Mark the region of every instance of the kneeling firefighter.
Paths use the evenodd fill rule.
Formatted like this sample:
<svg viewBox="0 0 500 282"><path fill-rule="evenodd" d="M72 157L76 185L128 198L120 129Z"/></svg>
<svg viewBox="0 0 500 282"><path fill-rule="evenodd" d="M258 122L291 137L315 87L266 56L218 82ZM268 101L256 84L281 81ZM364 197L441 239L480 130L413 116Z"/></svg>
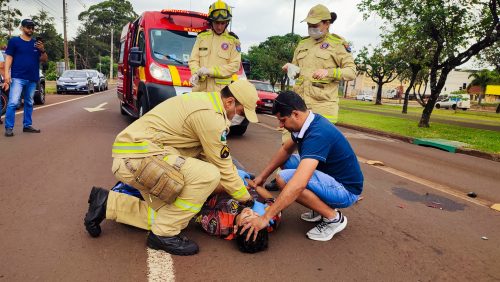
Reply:
<svg viewBox="0 0 500 282"><path fill-rule="evenodd" d="M85 227L91 236L96 237L101 233L100 224L104 218L150 230L146 244L153 249L160 249L172 254L181 255L190 255L198 253L198 244L178 234L187 226L190 219L199 212L207 197L220 185L228 194L241 203L252 202L252 199L233 164L226 138L231 120L236 114L245 116L251 122L258 122L255 108L258 97L255 87L247 81L239 80L222 89L220 93L214 92L194 92L171 98L160 104L119 133L114 142L112 151L113 161L112 170L117 179L140 190L142 196L148 204L148 208L140 205L139 199L132 197L131 201L120 201L116 200L123 194L94 187L89 196L89 208L84 221ZM149 217L148 226L143 226L145 217Z"/></svg>

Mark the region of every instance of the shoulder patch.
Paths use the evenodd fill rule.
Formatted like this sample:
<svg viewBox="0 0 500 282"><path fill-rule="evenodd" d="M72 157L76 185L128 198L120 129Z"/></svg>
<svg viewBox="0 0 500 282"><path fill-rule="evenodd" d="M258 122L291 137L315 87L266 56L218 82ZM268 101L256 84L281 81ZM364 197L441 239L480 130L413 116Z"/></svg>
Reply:
<svg viewBox="0 0 500 282"><path fill-rule="evenodd" d="M231 31L230 33L229 31L229 35L230 35L236 38L236 39L240 39L239 38L235 33Z"/></svg>
<svg viewBox="0 0 500 282"><path fill-rule="evenodd" d="M345 49L348 53L351 53L351 49L350 45L346 42L345 41L343 45Z"/></svg>
<svg viewBox="0 0 500 282"><path fill-rule="evenodd" d="M225 159L229 157L230 153L229 147L226 145L224 145L220 152L220 157L223 159Z"/></svg>

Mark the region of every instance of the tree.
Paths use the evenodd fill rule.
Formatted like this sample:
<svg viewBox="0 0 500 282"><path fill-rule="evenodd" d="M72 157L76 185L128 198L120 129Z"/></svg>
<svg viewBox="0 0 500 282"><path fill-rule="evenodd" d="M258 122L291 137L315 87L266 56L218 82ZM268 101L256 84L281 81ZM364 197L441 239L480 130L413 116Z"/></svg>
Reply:
<svg viewBox="0 0 500 282"><path fill-rule="evenodd" d="M119 47L120 39L120 34L124 25L138 17L129 1L125 0L107 0L91 6L85 11L79 14L78 19L84 23L78 30L76 38L73 40L76 46L78 67L83 68L91 68L96 66L99 60L99 56L104 55L109 55L110 49L111 31L113 31L114 37L114 45ZM114 57L118 59L119 48L114 48Z"/></svg>
<svg viewBox="0 0 500 282"><path fill-rule="evenodd" d="M496 71L492 71L485 69L482 70L471 74L469 76L470 79L472 77L473 79L470 84L470 86L480 86L481 90L479 95L478 104L481 105L482 98L485 92L486 88L487 85L497 81L498 79L499 81L499 75Z"/></svg>
<svg viewBox="0 0 500 282"><path fill-rule="evenodd" d="M420 127L429 127L430 118L436 101L446 81L447 76L453 69L469 60L483 50L491 46L500 39L500 28L498 12L500 4L497 0L480 1L472 0L457 1L453 0L425 0L421 1L401 0L362 0L358 7L364 12L366 18L372 13L376 13L384 20L386 25L396 30L402 27L410 27L415 30L414 45L423 46L428 46L427 50L430 60L428 64L430 71L430 78L429 78L431 94L422 114L419 124Z"/></svg>
<svg viewBox="0 0 500 282"><path fill-rule="evenodd" d="M495 67L496 71L500 73L500 43L498 40L494 45L484 50L484 52L479 56L480 60L484 63L489 64Z"/></svg>
<svg viewBox="0 0 500 282"><path fill-rule="evenodd" d="M16 27L19 26L21 21L20 18L22 14L20 10L16 8L12 8L9 4L10 4L11 0L0 0L0 45L6 45L8 39ZM2 32L5 30L7 33Z"/></svg>
<svg viewBox="0 0 500 282"><path fill-rule="evenodd" d="M31 16L33 20L37 25L37 30L36 28L37 35L43 38L49 61L58 61L63 57L64 51L63 49L64 45L64 41L61 35L57 33L54 22L54 18L48 15L46 11L41 10L38 14Z"/></svg>
<svg viewBox="0 0 500 282"><path fill-rule="evenodd" d="M382 88L384 84L389 83L396 79L398 76L397 71L399 62L397 57L393 54L389 54L381 47L377 47L373 49L373 53L370 55L367 48L365 46L360 52L356 58L355 61L358 70L366 73L378 86L376 98L376 105L382 105Z"/></svg>
<svg viewBox="0 0 500 282"><path fill-rule="evenodd" d="M288 34L283 36L271 36L257 46L253 46L249 48L248 58L251 64L252 71L251 72L251 78L262 80L269 79L271 85L274 87L276 83L280 83L281 89L285 88L287 77L285 73L281 69L284 64L293 60L293 53L297 45L301 38L299 35L292 34Z"/></svg>

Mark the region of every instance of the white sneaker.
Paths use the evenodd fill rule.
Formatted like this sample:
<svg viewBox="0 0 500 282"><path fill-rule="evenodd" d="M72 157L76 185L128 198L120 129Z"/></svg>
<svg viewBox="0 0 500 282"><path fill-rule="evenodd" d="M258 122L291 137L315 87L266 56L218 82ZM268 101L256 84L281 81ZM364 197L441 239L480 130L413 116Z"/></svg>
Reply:
<svg viewBox="0 0 500 282"><path fill-rule="evenodd" d="M301 219L308 222L320 222L322 218L322 216L318 213L313 210L311 210L307 212L301 214Z"/></svg>
<svg viewBox="0 0 500 282"><path fill-rule="evenodd" d="M338 213L340 218L337 220L329 222L326 218L314 228L310 230L307 234L308 238L312 240L323 241L327 241L332 239L335 234L341 231L346 227L347 223L347 219L339 210Z"/></svg>

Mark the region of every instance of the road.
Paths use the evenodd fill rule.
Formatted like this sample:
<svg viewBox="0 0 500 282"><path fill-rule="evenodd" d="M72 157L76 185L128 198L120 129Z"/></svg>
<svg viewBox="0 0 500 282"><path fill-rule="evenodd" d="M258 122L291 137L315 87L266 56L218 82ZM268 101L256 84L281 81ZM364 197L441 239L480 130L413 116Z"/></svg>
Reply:
<svg viewBox="0 0 500 282"><path fill-rule="evenodd" d="M11 281L171 281L239 281L247 280L266 281L358 280L409 281L449 280L454 281L500 281L500 246L499 241L500 213L489 208L491 203L500 203L500 163L464 155L458 155L341 128L348 138L359 158L365 178L363 200L344 211L349 223L347 228L328 242L309 241L304 234L314 225L302 222L298 215L306 210L295 203L285 211L281 228L270 236L270 245L267 251L253 255L239 253L233 242L210 237L191 224L184 233L199 243L201 250L197 256L179 257L149 250L144 246L147 232L113 222L103 222L103 234L97 239L89 237L83 226L83 217L86 211L88 194L92 186L111 187L116 181L111 172L110 148L115 136L133 120L121 115L114 90L88 96L68 95L60 96L48 95L46 105L34 111L34 126L43 129L41 134L21 133L22 114L17 116L14 138L0 137L0 146L2 174L0 204L0 280ZM251 171L258 172L264 167L267 159L281 144L274 117L260 115L261 124L251 125L244 137L229 139L231 153ZM368 159L383 162L385 166L367 165ZM474 200L464 195L472 190L479 196ZM104 110L90 112L84 109L98 107Z"/></svg>

